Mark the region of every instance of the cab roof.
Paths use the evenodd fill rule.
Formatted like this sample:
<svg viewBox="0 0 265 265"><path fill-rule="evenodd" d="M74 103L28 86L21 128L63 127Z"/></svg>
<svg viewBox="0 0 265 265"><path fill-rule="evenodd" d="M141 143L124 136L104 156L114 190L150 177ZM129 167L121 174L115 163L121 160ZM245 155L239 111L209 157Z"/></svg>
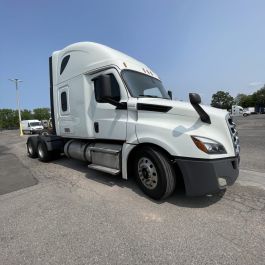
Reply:
<svg viewBox="0 0 265 265"><path fill-rule="evenodd" d="M87 73L93 70L99 69L103 67L114 65L121 69L128 69L138 71L151 76L158 77L151 69L141 62L123 53L104 45L92 42L79 42L74 44L70 45L59 51L54 52L52 55L54 60L56 60L57 69L56 70L57 83L60 83L77 75ZM63 61L67 61L64 69L62 69L63 65Z"/></svg>

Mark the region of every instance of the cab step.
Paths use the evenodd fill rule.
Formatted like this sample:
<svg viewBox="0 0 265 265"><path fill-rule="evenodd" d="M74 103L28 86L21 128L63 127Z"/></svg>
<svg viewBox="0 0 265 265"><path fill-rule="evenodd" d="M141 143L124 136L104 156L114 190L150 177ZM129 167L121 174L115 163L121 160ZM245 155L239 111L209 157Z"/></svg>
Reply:
<svg viewBox="0 0 265 265"><path fill-rule="evenodd" d="M89 163L88 168L100 171L113 175L118 175L120 172L120 170L118 169L111 168L99 165L94 164L90 164Z"/></svg>

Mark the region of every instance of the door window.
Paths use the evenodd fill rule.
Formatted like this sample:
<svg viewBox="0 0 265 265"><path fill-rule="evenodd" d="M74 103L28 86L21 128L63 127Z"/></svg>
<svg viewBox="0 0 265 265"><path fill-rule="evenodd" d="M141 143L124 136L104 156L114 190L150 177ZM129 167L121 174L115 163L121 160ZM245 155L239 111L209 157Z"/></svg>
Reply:
<svg viewBox="0 0 265 265"><path fill-rule="evenodd" d="M67 110L67 94L64 90L61 94L61 107L63 112L66 112Z"/></svg>

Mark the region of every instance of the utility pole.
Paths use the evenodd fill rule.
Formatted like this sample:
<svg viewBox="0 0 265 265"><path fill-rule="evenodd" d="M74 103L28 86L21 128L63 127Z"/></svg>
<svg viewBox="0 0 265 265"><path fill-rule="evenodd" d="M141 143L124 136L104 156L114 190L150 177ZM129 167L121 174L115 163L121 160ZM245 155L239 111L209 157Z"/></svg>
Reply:
<svg viewBox="0 0 265 265"><path fill-rule="evenodd" d="M18 85L21 81L22 83L22 80L16 79L8 79L11 81L15 83L16 89L16 96L17 106L19 118L19 124L20 136L24 135L23 134L21 124L21 119L20 104L19 94Z"/></svg>

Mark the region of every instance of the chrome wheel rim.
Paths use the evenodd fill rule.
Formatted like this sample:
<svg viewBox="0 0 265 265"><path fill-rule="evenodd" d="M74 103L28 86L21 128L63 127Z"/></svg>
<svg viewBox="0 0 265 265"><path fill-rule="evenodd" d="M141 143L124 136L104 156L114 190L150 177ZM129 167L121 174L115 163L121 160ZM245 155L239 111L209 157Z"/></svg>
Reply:
<svg viewBox="0 0 265 265"><path fill-rule="evenodd" d="M153 163L149 158L143 157L138 161L138 172L139 178L143 185L147 188L151 190L155 189L157 185L158 181L158 176L156 168Z"/></svg>
<svg viewBox="0 0 265 265"><path fill-rule="evenodd" d="M33 153L33 148L31 144L32 143L28 143L28 151L31 156Z"/></svg>
<svg viewBox="0 0 265 265"><path fill-rule="evenodd" d="M39 157L43 158L44 156L44 152L41 145L38 146L38 151Z"/></svg>

